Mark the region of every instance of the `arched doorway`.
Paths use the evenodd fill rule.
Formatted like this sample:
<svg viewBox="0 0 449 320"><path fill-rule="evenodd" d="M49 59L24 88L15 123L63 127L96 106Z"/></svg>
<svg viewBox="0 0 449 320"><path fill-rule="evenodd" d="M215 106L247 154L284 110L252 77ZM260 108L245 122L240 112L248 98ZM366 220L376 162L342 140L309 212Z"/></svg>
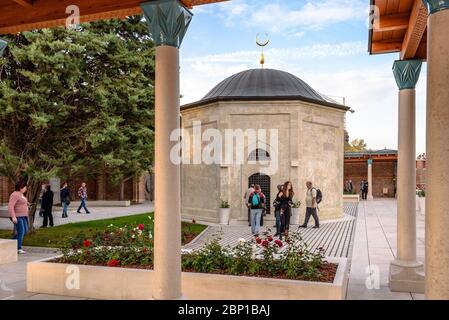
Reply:
<svg viewBox="0 0 449 320"><path fill-rule="evenodd" d="M251 175L248 180L248 189L252 184L256 185L256 184L261 186L262 191L266 198L266 213L268 214L270 213L271 203L271 196L270 198L271 190L271 180L270 176L259 173L258 173Z"/></svg>

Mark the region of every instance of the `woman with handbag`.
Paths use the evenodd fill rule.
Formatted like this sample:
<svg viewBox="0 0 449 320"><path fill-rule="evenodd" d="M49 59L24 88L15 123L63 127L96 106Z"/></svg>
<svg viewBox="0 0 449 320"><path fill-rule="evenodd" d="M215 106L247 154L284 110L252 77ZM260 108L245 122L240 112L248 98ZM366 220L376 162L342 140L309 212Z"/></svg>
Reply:
<svg viewBox="0 0 449 320"><path fill-rule="evenodd" d="M281 240L283 235L287 237L289 232L291 212L291 208L293 204L293 200L294 193L291 181L286 181L281 190L277 195L276 200L279 204L280 227L279 234Z"/></svg>
<svg viewBox="0 0 449 320"><path fill-rule="evenodd" d="M70 190L68 187L68 185L66 181L63 185L63 186L60 191L60 195L61 201L63 208L62 218L66 218L68 217L67 213L68 207L70 204Z"/></svg>

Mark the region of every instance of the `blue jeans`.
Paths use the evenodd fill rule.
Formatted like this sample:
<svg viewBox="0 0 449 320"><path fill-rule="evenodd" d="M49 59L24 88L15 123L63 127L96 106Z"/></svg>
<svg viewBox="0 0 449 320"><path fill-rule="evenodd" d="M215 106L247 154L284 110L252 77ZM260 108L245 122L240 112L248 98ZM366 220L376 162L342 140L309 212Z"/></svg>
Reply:
<svg viewBox="0 0 449 320"><path fill-rule="evenodd" d="M83 209L87 212L85 213L89 213L89 209L88 211L86 204L86 199L82 198L81 199L81 203L77 211L78 212L80 212L81 208L85 208Z"/></svg>
<svg viewBox="0 0 449 320"><path fill-rule="evenodd" d="M67 216L68 206L67 202L64 201L63 204L63 211L62 216L65 217Z"/></svg>
<svg viewBox="0 0 449 320"><path fill-rule="evenodd" d="M25 235L28 231L28 217L17 217L17 222L14 226L16 230L16 233L13 238L15 240L17 240L18 246L18 250L22 249L22 245L23 239Z"/></svg>
<svg viewBox="0 0 449 320"><path fill-rule="evenodd" d="M275 212L276 224L276 233L279 234L280 234L281 230L281 221L280 210L276 210Z"/></svg>
<svg viewBox="0 0 449 320"><path fill-rule="evenodd" d="M263 210L261 209L251 209L251 221L251 230L254 235L257 234L259 234L260 230L260 222Z"/></svg>

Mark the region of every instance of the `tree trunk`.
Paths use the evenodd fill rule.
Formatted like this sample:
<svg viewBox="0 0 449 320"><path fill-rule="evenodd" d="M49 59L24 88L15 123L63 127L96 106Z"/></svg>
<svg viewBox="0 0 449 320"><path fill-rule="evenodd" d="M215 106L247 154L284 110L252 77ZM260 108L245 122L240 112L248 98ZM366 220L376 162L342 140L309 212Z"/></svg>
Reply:
<svg viewBox="0 0 449 320"><path fill-rule="evenodd" d="M29 212L29 233L34 233L35 229L34 230L34 225L35 215L38 203L40 193L42 184L41 182L37 182L30 180L28 183L28 189L27 196L28 200L31 204Z"/></svg>

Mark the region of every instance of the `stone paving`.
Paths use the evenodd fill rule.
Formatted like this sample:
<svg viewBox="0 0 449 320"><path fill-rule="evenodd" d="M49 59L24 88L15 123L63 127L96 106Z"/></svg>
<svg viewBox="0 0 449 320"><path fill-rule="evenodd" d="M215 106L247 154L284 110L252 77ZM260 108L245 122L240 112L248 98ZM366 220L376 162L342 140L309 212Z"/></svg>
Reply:
<svg viewBox="0 0 449 320"><path fill-rule="evenodd" d="M299 229L298 226L291 226L290 232L299 233L302 239L308 246L310 250L314 251L323 247L325 256L334 257L348 257L350 254L351 243L357 212L357 203L348 203L344 205L345 217L342 219L323 222L320 229L312 229L313 218L307 229ZM246 225L244 226L209 226L205 232L193 242L184 247L187 250L196 250L202 247L208 242L220 235L220 245L233 247L238 244L239 239L249 240L253 239L250 228ZM272 235L276 229L273 226L273 221L268 220L262 228L260 233L267 232L270 228Z"/></svg>
<svg viewBox="0 0 449 320"><path fill-rule="evenodd" d="M351 269L347 293L347 300L397 300L424 299L424 294L404 293L394 293L389 290L388 283L390 262L395 259L396 251L396 228L397 224L396 217L397 204L395 199L375 199L377 200L366 202L367 201L360 202L358 210L358 217L355 232L354 245L352 254ZM425 216L417 212L417 249L418 261L424 262L425 236L424 234L425 228L424 224Z"/></svg>

